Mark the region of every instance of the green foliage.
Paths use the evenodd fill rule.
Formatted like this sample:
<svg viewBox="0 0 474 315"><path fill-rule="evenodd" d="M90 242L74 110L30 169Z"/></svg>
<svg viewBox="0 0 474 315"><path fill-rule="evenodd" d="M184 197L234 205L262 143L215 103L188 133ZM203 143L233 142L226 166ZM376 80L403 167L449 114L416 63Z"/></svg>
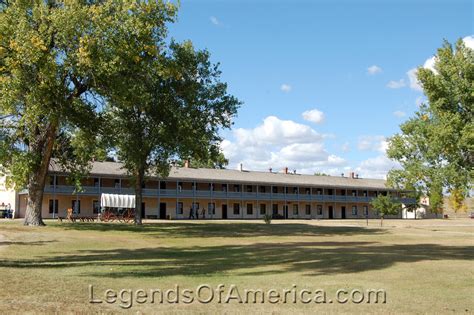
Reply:
<svg viewBox="0 0 474 315"><path fill-rule="evenodd" d="M401 132L390 139L387 153L389 157L398 161L402 166L403 170L394 170L389 173L389 183L394 187L405 189L414 189L430 197L430 204L434 211L441 209L443 200L442 195L444 191L457 191L465 198L472 186L472 180L474 172L474 125L473 121L474 87L474 51L466 46L460 39L456 44L455 50L447 41L438 51L436 56L435 71L428 69L418 68L417 75L428 101L420 106L419 110L414 116L400 126Z"/></svg>
<svg viewBox="0 0 474 315"><path fill-rule="evenodd" d="M453 190L452 192L451 190L451 195L449 197L449 203L452 208L456 213L461 212L467 212L468 207L465 201L464 195L461 191L457 190Z"/></svg>
<svg viewBox="0 0 474 315"><path fill-rule="evenodd" d="M394 215L398 214L401 210L401 205L398 201L394 201L388 193L387 196L381 194L374 198L370 203L373 208L377 210L381 218L385 217L387 215Z"/></svg>
<svg viewBox="0 0 474 315"><path fill-rule="evenodd" d="M272 215L268 214L265 214L263 218L263 219L266 225L267 224L271 224L272 219Z"/></svg>
<svg viewBox="0 0 474 315"><path fill-rule="evenodd" d="M234 97L227 93L227 85L220 81L220 72L217 65L211 63L209 53L205 51L196 51L190 42L178 43L172 41L168 47L160 41L155 41L157 46L151 52L147 51L139 52L140 58L122 81L128 87L111 95L109 120L112 127L113 143L119 158L135 181L137 209L141 208L141 188L147 174L151 173L166 177L169 171L170 161L185 158L194 160L205 165L215 165L222 166L227 163L219 148L221 139L218 134L219 129L230 127L240 102ZM136 223L140 223L141 218L137 217ZM137 216L141 215L138 209Z"/></svg>
<svg viewBox="0 0 474 315"><path fill-rule="evenodd" d="M109 138L98 136L111 134L103 129L105 116L104 107L113 96L129 93L129 85L133 72L148 55L156 55L157 43L161 43L166 34L166 24L175 18L176 8L173 4L162 1L83 1L77 0L65 1L28 1L12 0L2 2L0 9L0 134L2 141L0 148L0 172L8 175L8 184L14 184L18 188L27 186L30 192L30 198L35 198L37 222L41 221L40 213L42 194L31 194L32 190L38 192L43 190L48 165L52 157L65 169L71 171L76 183L78 177L88 171L88 163L92 157L103 158L106 152L95 149L109 142Z"/></svg>
<svg viewBox="0 0 474 315"><path fill-rule="evenodd" d="M198 160L186 159L190 162L190 166L194 168L202 168L219 169L223 169L227 166L229 162L228 160L222 152L217 152L219 153L209 153L209 158L206 160ZM185 164L185 160L180 159L177 163L178 166L183 167Z"/></svg>

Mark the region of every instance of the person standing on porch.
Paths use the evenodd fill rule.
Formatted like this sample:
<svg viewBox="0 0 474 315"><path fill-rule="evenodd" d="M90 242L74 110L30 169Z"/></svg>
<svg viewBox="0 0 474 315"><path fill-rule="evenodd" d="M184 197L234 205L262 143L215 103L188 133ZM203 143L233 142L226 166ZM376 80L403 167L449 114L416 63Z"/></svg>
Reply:
<svg viewBox="0 0 474 315"><path fill-rule="evenodd" d="M194 214L193 207L190 207L190 210L189 219L194 219Z"/></svg>

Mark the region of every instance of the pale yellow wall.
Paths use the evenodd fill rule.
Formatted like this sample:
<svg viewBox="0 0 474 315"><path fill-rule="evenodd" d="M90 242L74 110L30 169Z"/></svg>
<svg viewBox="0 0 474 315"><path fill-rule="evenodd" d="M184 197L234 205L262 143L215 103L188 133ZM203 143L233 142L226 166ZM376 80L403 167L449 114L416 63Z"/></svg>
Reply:
<svg viewBox="0 0 474 315"><path fill-rule="evenodd" d="M16 210L17 208L17 193L12 189L7 189L5 185L5 177L1 177L0 180L0 204L4 203L6 205L10 204L12 210ZM17 216L17 213L15 213L15 216Z"/></svg>

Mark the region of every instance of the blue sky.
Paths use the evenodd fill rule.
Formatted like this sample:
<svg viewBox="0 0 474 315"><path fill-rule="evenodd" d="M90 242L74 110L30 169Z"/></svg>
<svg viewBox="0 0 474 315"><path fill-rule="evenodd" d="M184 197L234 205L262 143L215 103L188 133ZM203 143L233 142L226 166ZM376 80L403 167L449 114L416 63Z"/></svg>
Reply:
<svg viewBox="0 0 474 315"><path fill-rule="evenodd" d="M170 26L170 35L180 41L190 38L198 49L206 48L211 52L213 61L221 63L222 79L228 83L230 92L244 102L232 130L223 132L224 139L223 150L229 158L231 168L242 162L247 169L264 170L270 167L276 170L286 166L303 173L321 171L333 174L354 170L366 177L383 177L388 170L397 165L385 158L385 138L397 132L399 124L415 112L423 95L407 72L423 64L434 55L444 39L451 42L473 35L473 1L219 1L198 1L182 0L177 23ZM317 110L309 113L304 119L303 112Z"/></svg>

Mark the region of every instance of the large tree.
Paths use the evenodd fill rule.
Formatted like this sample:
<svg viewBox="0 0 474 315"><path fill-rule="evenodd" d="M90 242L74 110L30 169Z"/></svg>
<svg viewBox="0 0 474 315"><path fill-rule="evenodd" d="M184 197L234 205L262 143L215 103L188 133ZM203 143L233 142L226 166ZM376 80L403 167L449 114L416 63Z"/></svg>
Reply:
<svg viewBox="0 0 474 315"><path fill-rule="evenodd" d="M405 189L415 189L430 197L430 205L433 210L438 211L442 208L443 198L443 192L447 191L455 195L458 201L464 199L472 188L472 180L474 172L474 124L473 120L474 104L474 51L459 40L454 47L447 42L437 52L433 69L421 68L417 69L417 76L428 101L422 104L414 116L400 126L402 132L389 139L388 156L400 162L402 169L389 172L389 182L393 185Z"/></svg>
<svg viewBox="0 0 474 315"><path fill-rule="evenodd" d="M133 181L136 195L135 224L141 224L142 191L147 175L151 174L166 177L169 171L171 161L177 159L190 158L196 161L210 161L218 164L223 162L219 147L221 139L218 133L220 129L229 127L240 103L237 99L227 93L227 85L220 81L220 72L217 65L210 62L210 57L208 51L196 51L190 42L179 44L172 41L169 45L155 41L156 47L141 51L137 66L130 75L131 80L126 83L129 87L126 93L115 94L111 99L111 120L115 145L119 159L123 162Z"/></svg>
<svg viewBox="0 0 474 315"><path fill-rule="evenodd" d="M44 187L51 158L56 157L65 168L87 170L87 162L94 151L94 141L99 130L102 105L106 103L112 91L116 94L118 89L126 89L123 78L138 61L137 46L144 47L150 43L149 38L133 36L137 29L143 27L152 32L155 39L164 33L166 23L174 18L176 9L172 4L159 1L65 0L25 1L15 0L1 0L0 5L0 136L2 141L0 147L1 172L7 174L9 183L18 189L27 187L28 196L25 225L42 225L41 208ZM151 44L150 49L156 48Z"/></svg>

